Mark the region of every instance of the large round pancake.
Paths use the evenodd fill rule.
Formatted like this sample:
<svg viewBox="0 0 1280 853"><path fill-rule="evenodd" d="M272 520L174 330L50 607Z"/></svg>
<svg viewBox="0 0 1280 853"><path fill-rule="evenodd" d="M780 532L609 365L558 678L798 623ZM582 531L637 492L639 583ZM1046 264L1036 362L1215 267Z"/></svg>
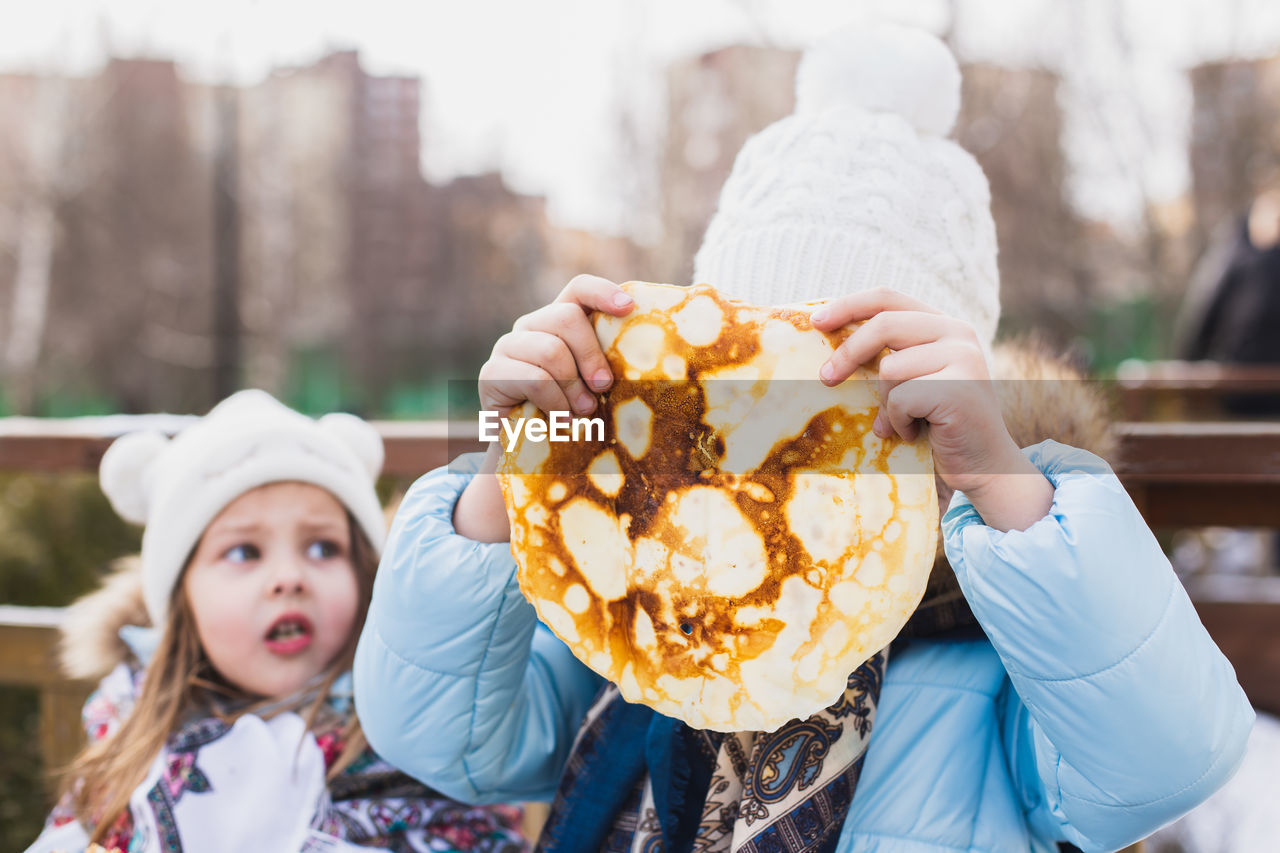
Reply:
<svg viewBox="0 0 1280 853"><path fill-rule="evenodd" d="M595 330L617 380L593 415L605 420L604 441L538 442L522 438L499 466L520 585L542 620L591 668L619 686L623 696L702 729L768 731L829 706L845 690L848 674L895 637L923 596L934 556L939 514L927 441L880 440L870 428L878 407L874 369L863 368L835 389L816 381L818 368L849 331L827 334L813 329L808 314L817 304L765 309L727 299L705 284L687 288L633 282L625 285L637 305L624 319L595 314ZM511 418L542 416L527 402Z"/></svg>

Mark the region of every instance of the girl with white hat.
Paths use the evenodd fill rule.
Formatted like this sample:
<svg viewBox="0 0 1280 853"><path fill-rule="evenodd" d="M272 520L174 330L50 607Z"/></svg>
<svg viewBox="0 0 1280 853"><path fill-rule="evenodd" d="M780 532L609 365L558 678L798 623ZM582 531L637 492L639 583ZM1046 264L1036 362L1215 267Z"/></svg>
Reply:
<svg viewBox="0 0 1280 853"><path fill-rule="evenodd" d="M64 631L64 662L71 675L86 679L110 670L86 705L83 716L90 743L71 766L61 799L31 851L103 850L258 851L346 850L370 846L412 850L520 850L516 808L475 809L454 803L397 771L368 748L352 704L349 673L385 536L385 520L374 486L384 458L381 438L369 424L349 414L328 414L317 421L295 412L258 390L231 396L171 440L157 431L128 434L110 446L100 466L100 485L121 517L145 526L140 559L70 609Z"/></svg>
<svg viewBox="0 0 1280 853"><path fill-rule="evenodd" d="M848 32L806 54L797 75L797 111L750 139L739 154L695 266L695 279L757 306L781 306L827 298L810 323L823 333L858 324L824 364L813 364L814 378L834 386L883 351L877 435L913 438L927 422L935 472L954 494L942 522L945 553L923 602L890 647L850 675L847 693L826 710L768 732L705 732L624 700L543 628L518 588L505 509L490 459L461 461L420 480L400 507L357 656L356 687L372 742L408 771L446 792L475 801L555 796L539 849L726 853L851 851L1051 851L1061 841L1089 850L1115 849L1139 839L1206 799L1239 765L1254 716L1229 664L1204 630L1155 538L1103 459L1049 439L1099 415L1064 394L1009 418L991 383L992 343L999 315L995 233L985 178L973 158L946 138L959 105L959 71L947 48L927 34L885 27ZM526 316L497 345L479 380L483 408L504 409L529 400L543 410L589 414L613 380L590 321L594 312L625 317L635 304L616 284L586 275L573 280L555 303Z"/></svg>

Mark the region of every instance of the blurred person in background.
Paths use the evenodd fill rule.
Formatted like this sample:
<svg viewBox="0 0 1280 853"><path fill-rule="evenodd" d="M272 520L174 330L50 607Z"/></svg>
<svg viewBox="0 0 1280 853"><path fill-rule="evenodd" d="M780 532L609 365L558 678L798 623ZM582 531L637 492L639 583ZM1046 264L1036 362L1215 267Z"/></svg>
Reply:
<svg viewBox="0 0 1280 853"><path fill-rule="evenodd" d="M1230 365L1280 367L1280 174L1265 179L1246 212L1220 231L1199 264L1191 282L1178 324L1179 354L1189 361L1207 360ZM1201 572L1247 574L1276 574L1280 569L1280 536L1273 531L1221 530L1195 537L1201 551L1196 566ZM1280 393L1224 394L1223 406L1232 416L1273 418L1280 414Z"/></svg>
<svg viewBox="0 0 1280 853"><path fill-rule="evenodd" d="M1191 361L1206 360L1239 365L1280 365L1280 176L1267 181L1244 215L1217 237L1198 267L1188 291L1179 325L1179 356ZM1223 401L1230 412L1241 415L1280 415L1280 395L1230 396Z"/></svg>

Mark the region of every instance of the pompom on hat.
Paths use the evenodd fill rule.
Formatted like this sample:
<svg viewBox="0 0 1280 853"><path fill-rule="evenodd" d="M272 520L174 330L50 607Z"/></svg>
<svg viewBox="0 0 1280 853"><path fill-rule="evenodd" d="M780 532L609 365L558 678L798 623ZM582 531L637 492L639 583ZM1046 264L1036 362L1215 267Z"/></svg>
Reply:
<svg viewBox="0 0 1280 853"><path fill-rule="evenodd" d="M174 586L205 529L224 508L242 494L265 484L290 481L308 483L326 490L344 505L379 554L385 541L385 521L374 485L385 455L381 438L371 425L353 415L336 413L315 420L291 410L260 389L235 393L212 409L205 417L172 439L150 430L122 436L107 449L100 467L100 485L114 508L126 521L145 525L141 555L144 600L153 625L163 626Z"/></svg>
<svg viewBox="0 0 1280 853"><path fill-rule="evenodd" d="M709 283L736 298L760 305L783 305L829 298L883 286L896 290L971 324L986 347L991 346L1000 313L995 231L986 179L974 158L945 136L952 131L960 106L960 71L949 49L931 34L894 25L877 24L841 30L805 52L796 74L796 111L749 139L739 153L695 262L694 281Z"/></svg>

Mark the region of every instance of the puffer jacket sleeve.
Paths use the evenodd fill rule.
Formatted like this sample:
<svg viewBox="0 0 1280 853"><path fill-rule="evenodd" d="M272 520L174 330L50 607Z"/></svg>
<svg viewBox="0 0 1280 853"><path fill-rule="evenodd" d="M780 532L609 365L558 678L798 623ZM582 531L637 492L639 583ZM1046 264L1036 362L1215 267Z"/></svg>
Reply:
<svg viewBox="0 0 1280 853"><path fill-rule="evenodd" d="M1014 688L1003 702L1003 736L1012 776L1033 829L1089 850L1114 850L1147 835L1202 802L1231 776L1241 761L1254 714L1229 664L1207 633L1152 533L1106 463L1090 454L1048 440L1025 451L1056 489L1050 513L1025 531L999 532L986 526L969 500L957 493L943 521L945 548L967 600L1002 660Z"/></svg>
<svg viewBox="0 0 1280 853"><path fill-rule="evenodd" d="M452 522L453 506L479 466L479 455L461 458L419 479L410 490L397 513L379 569L368 617L355 655L354 682L357 711L369 743L383 758L450 797L472 803L551 798L580 722L601 681L537 620L534 609L520 594L508 543L480 543L456 534Z"/></svg>

